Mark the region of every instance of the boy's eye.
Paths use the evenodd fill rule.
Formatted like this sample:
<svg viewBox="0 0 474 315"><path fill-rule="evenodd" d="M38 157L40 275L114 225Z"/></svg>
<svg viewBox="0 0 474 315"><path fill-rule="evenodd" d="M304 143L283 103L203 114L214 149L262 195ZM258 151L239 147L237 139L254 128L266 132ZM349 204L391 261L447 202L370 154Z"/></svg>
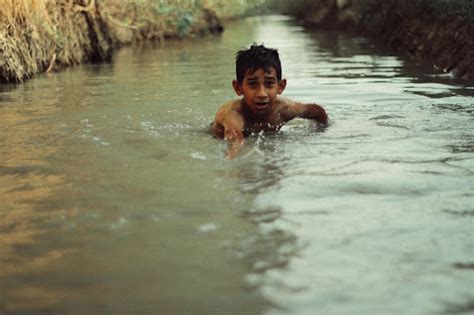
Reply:
<svg viewBox="0 0 474 315"><path fill-rule="evenodd" d="M251 81L247 83L249 84L248 85L253 88L254 87L255 87L259 84L257 82Z"/></svg>
<svg viewBox="0 0 474 315"><path fill-rule="evenodd" d="M265 81L265 86L269 88L273 87L275 83L274 81L267 81L266 83Z"/></svg>

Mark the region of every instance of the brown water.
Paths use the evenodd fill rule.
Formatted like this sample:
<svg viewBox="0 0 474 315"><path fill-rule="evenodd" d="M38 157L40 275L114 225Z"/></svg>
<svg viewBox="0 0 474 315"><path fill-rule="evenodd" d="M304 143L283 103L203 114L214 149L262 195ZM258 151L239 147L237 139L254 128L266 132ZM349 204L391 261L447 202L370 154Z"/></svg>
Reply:
<svg viewBox="0 0 474 315"><path fill-rule="evenodd" d="M474 310L473 176L474 172L473 87L457 85L450 76L437 74L431 67L379 51L366 40L332 32L307 32L285 17L273 16L230 24L223 36L167 44L163 47L131 48L120 50L112 64L82 66L54 74L44 75L18 86L0 86L0 314L439 314ZM235 161L224 160L225 144L206 133L218 105L234 97L230 83L234 76L233 53L255 41L279 49L288 86L284 95L298 100L323 104L331 117L331 127L315 133L305 120L292 121L278 135L252 135Z"/></svg>

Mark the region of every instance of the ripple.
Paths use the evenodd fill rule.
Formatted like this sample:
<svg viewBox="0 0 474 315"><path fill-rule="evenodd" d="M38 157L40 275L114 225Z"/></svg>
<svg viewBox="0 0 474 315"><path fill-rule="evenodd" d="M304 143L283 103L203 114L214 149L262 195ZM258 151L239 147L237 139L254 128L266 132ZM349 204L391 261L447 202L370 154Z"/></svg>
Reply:
<svg viewBox="0 0 474 315"><path fill-rule="evenodd" d="M31 173L50 174L54 174L55 173L52 168L36 165L21 165L19 166L8 167L6 166L0 166L0 174L3 175L7 175L26 176L30 174Z"/></svg>
<svg viewBox="0 0 474 315"><path fill-rule="evenodd" d="M392 124L390 123L380 122L375 123L379 126L386 127L399 128L397 129L411 130L408 127L400 125Z"/></svg>
<svg viewBox="0 0 474 315"><path fill-rule="evenodd" d="M457 269L470 270L474 270L474 262L464 263L466 262L456 262L458 263L453 263L452 266Z"/></svg>
<svg viewBox="0 0 474 315"><path fill-rule="evenodd" d="M368 119L370 120L382 120L398 118L405 118L404 116L394 115L381 115L377 116L374 117Z"/></svg>
<svg viewBox="0 0 474 315"><path fill-rule="evenodd" d="M474 210L457 210L443 209L442 211L446 213L447 213L458 216L474 216Z"/></svg>
<svg viewBox="0 0 474 315"><path fill-rule="evenodd" d="M437 109L439 110L443 110L455 112L462 112L472 114L474 111L474 110L472 107L472 106L461 104L451 104L447 103L449 104L433 104L432 106Z"/></svg>
<svg viewBox="0 0 474 315"><path fill-rule="evenodd" d="M449 314L468 314L474 312L474 298L471 298L471 299L463 303L449 303L444 313Z"/></svg>

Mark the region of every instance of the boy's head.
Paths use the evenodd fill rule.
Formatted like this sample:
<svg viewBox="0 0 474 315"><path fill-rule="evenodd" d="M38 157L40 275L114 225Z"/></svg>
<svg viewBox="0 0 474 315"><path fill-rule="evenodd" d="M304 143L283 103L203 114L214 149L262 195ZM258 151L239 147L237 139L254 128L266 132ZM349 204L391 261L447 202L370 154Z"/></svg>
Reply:
<svg viewBox="0 0 474 315"><path fill-rule="evenodd" d="M248 73L252 73L259 69L263 69L266 72L270 72L271 68L274 68L276 72L278 81L280 81L282 77L281 63L279 57L279 55L276 49L267 48L262 45L253 44L248 50L242 50L237 52L236 59L236 70L237 80L239 84L242 84L245 76Z"/></svg>
<svg viewBox="0 0 474 315"><path fill-rule="evenodd" d="M243 103L245 107L255 117L265 118L273 111L278 94L282 93L286 86L286 80L282 78L280 59L277 50L254 44L247 50L242 50L237 53L236 64L237 80L233 80L232 84L236 94L243 97Z"/></svg>

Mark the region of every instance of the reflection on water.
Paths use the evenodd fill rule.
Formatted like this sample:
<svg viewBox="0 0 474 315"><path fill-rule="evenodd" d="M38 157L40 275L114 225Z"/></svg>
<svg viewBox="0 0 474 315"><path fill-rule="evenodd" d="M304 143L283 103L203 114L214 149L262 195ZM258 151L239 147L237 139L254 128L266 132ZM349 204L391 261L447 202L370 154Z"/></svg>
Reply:
<svg viewBox="0 0 474 315"><path fill-rule="evenodd" d="M459 85L428 66L381 52L364 38L351 38L336 32L306 31L284 16L249 19L230 25L223 36L120 51L112 64L84 66L37 78L17 87L0 86L0 313L10 314L174 314L191 313L222 314L382 314L424 314L472 311L473 292L473 130L473 88ZM237 160L224 160L225 143L210 136L207 129L219 104L234 97L230 83L234 75L234 52L255 41L279 49L288 85L284 95L298 100L324 104L332 120L329 128L315 131L306 121L293 121L275 135L251 135Z"/></svg>

